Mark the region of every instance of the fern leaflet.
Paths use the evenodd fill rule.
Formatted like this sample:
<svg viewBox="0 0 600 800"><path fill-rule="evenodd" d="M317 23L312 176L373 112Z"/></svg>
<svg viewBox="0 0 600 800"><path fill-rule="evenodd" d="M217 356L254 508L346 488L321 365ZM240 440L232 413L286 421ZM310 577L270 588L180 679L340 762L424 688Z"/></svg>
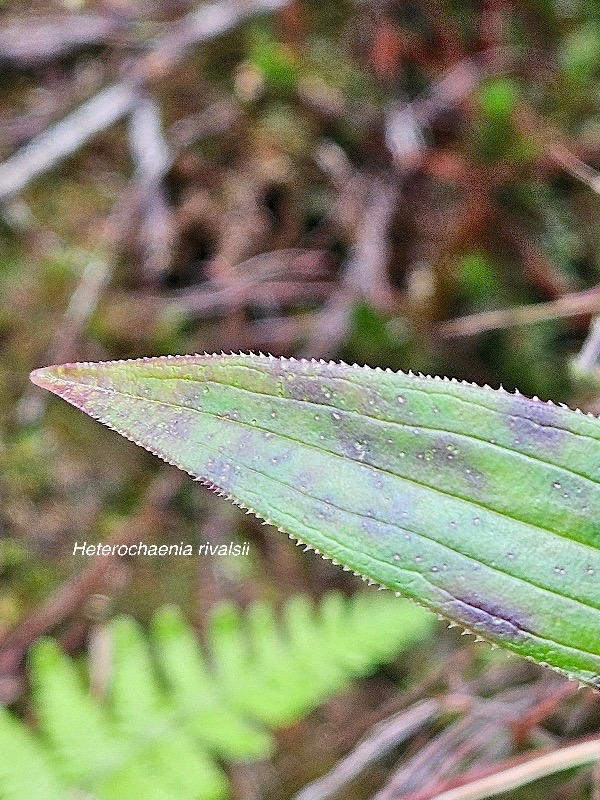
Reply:
<svg viewBox="0 0 600 800"><path fill-rule="evenodd" d="M30 661L33 701L39 731L34 732L5 709L0 709L0 800L71 800L75 797L116 800L222 800L229 796L228 779L220 763L268 758L275 743L269 730L294 722L350 683L353 678L371 673L378 664L391 660L401 649L424 638L431 628L432 615L383 593L358 594L349 599L332 592L316 608L304 595L289 599L279 620L270 605L258 602L243 612L231 603L221 604L212 616L205 651L177 608L164 607L155 614L149 635L131 618L123 615L110 623L112 666L107 696L97 699L90 692L76 662L64 654L53 639L42 640L33 648Z"/></svg>

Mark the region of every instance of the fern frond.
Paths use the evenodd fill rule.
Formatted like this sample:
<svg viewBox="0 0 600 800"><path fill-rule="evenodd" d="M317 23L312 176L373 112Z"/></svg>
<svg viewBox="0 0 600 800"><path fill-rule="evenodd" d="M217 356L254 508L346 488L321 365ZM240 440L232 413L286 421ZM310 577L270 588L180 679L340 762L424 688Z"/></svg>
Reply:
<svg viewBox="0 0 600 800"><path fill-rule="evenodd" d="M39 642L31 654L32 691L42 739L47 742L48 749L52 753L58 777L68 784L82 785L86 789L86 778L91 775L100 775L111 770L118 761L120 746L118 734L111 726L106 710L88 693L74 661L65 655L54 640L46 639Z"/></svg>
<svg viewBox="0 0 600 800"><path fill-rule="evenodd" d="M130 618L122 617L115 620L112 626L114 653L109 703L119 731L132 743L130 764L137 763L144 775L152 775L154 786L163 786L165 797L176 797L182 800L193 800L197 797L218 798L223 796L227 783L224 775L206 749L186 731L180 720L182 706L171 700L160 685L147 642L139 625Z"/></svg>
<svg viewBox="0 0 600 800"><path fill-rule="evenodd" d="M365 675L395 656L401 648L424 637L431 628L431 615L388 595L377 593L346 598L332 592L316 607L305 597L290 598L279 618L268 603L256 603L242 613L233 603L220 604L211 620L205 652L178 609L167 607L157 611L148 635L129 617L119 617L111 622L112 664L108 692L102 700L91 695L75 661L64 654L53 640L38 642L31 655L32 696L39 729L37 735L5 710L0 710L0 800L62 800L82 796L106 800L222 800L229 795L228 781L218 761L261 760L272 752L274 740L269 730L299 719L358 676Z"/></svg>
<svg viewBox="0 0 600 800"><path fill-rule="evenodd" d="M157 660L167 683L174 706L186 710L184 725L201 742L221 757L230 760L256 760L266 758L272 753L273 739L269 733L234 710L231 703L221 690L214 669L210 671L195 634L186 622L178 609L167 606L158 611L154 616L152 628L152 638L156 651Z"/></svg>
<svg viewBox="0 0 600 800"><path fill-rule="evenodd" d="M4 708L0 706L0 797L4 800L23 800L23 798L33 798L42 800L67 800L67 789L62 784L48 754L42 744L30 730Z"/></svg>

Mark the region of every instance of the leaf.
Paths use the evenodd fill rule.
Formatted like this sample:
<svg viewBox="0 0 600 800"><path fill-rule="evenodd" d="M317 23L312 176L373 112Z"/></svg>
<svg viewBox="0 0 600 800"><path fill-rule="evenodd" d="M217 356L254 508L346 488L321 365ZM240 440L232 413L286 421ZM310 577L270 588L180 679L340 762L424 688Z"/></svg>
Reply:
<svg viewBox="0 0 600 800"><path fill-rule="evenodd" d="M2 755L0 759L0 797L4 800L16 800L44 798L44 800L67 800L68 795L54 771L52 762L42 745L26 727L10 714L6 708L0 706L0 741L2 745Z"/></svg>
<svg viewBox="0 0 600 800"><path fill-rule="evenodd" d="M278 615L267 603L256 603L243 610L230 603L215 606L204 647L178 608L166 606L156 612L148 634L129 616L115 618L104 628L111 656L105 693L96 697L84 676L92 665L90 659L76 661L66 655L52 638L39 640L32 648L29 661L35 728L30 729L6 709L0 708L0 800L69 800L88 798L103 800L224 800L231 795L231 785L220 764L258 761L269 757L276 743L269 729L296 722L334 694L350 686L355 678L368 675L406 648L427 638L432 626L431 614L382 592L358 593L349 598L329 593L316 606L304 595L289 597ZM244 661L234 663L236 652L244 654Z"/></svg>
<svg viewBox="0 0 600 800"><path fill-rule="evenodd" d="M566 408L465 383L315 361L298 361L262 356L224 355L171 357L49 367L32 373L33 380L167 461L178 466L337 563L420 602L485 639L560 670L584 683L600 686L600 420Z"/></svg>

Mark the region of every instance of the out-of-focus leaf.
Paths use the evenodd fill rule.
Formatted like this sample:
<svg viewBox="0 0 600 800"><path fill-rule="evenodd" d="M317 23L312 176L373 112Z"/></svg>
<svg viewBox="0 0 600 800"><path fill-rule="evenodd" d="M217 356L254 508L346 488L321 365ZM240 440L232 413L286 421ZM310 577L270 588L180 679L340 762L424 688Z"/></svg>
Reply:
<svg viewBox="0 0 600 800"><path fill-rule="evenodd" d="M198 641L195 632L175 606L157 610L149 636L130 616L117 617L106 627L112 657L106 692L97 698L82 677L80 665L64 654L53 639L38 640L30 653L30 670L36 725L33 731L6 709L0 707L0 800L73 800L84 797L102 800L226 800L232 790L219 762L247 763L268 758L275 743L269 728L290 725L351 684L354 679L365 676L409 646L424 640L432 628L432 614L380 592L359 592L349 598L330 592L316 606L303 594L289 598L279 617L267 603L254 603L245 612L230 603L215 607L207 640L209 656Z"/></svg>
<svg viewBox="0 0 600 800"><path fill-rule="evenodd" d="M563 41L560 56L561 67L570 79L577 83L584 83L589 80L598 69L598 63L600 56L600 32L596 22L577 28Z"/></svg>
<svg viewBox="0 0 600 800"><path fill-rule="evenodd" d="M485 115L491 119L496 120L504 120L509 119L519 99L519 89L517 84L512 80L508 78L495 78L483 84L479 93L479 99L482 110Z"/></svg>

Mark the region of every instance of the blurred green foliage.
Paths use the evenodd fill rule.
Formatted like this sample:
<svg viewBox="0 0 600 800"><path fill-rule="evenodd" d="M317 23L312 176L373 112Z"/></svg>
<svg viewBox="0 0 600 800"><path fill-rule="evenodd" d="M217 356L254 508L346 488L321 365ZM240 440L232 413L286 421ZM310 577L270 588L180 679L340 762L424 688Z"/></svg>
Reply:
<svg viewBox="0 0 600 800"><path fill-rule="evenodd" d="M230 785L217 760L248 762L268 758L275 743L268 729L290 725L358 678L424 638L432 628L432 615L389 594L360 593L349 599L330 592L316 609L303 595L289 598L279 619L267 603L254 604L243 613L231 602L213 609L205 652L200 649L195 632L173 605L157 610L149 636L129 617L114 618L105 634L113 650L111 674L101 699L91 696L78 664L64 654L53 639L40 640L30 656L34 706L40 728L35 734L0 707L0 799L5 800L55 800L83 792L105 799L133 800L143 795L162 800L213 800L230 796ZM88 667L93 679L95 667L92 653Z"/></svg>

